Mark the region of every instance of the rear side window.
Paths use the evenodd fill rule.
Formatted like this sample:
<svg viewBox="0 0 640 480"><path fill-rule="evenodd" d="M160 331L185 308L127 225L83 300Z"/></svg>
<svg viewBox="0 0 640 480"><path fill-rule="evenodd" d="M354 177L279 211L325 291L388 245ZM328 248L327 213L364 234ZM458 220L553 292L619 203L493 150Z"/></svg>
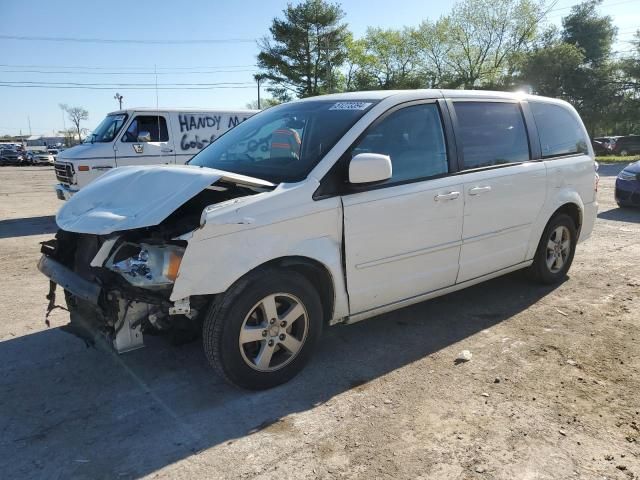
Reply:
<svg viewBox="0 0 640 480"><path fill-rule="evenodd" d="M470 169L530 160L529 145L523 116L519 104L515 103L491 102L455 102L454 106L459 128L458 134L462 141L464 164L464 169Z"/></svg>
<svg viewBox="0 0 640 480"><path fill-rule="evenodd" d="M543 158L566 155L577 154L584 154L588 153L587 143L588 141L579 122L573 114L562 106L551 104L535 102L529 102L530 106L537 128L540 140Z"/></svg>
<svg viewBox="0 0 640 480"><path fill-rule="evenodd" d="M375 153L389 155L392 165L392 177L385 183L394 183L431 177L448 173L448 166L444 135L438 106L434 103L405 107L390 114L367 132L367 133L352 151L352 156L362 153Z"/></svg>
<svg viewBox="0 0 640 480"><path fill-rule="evenodd" d="M165 142L169 139L166 121L164 117L160 116L136 116L123 136L122 141L130 143L136 143L141 132L149 132L151 137L151 142Z"/></svg>

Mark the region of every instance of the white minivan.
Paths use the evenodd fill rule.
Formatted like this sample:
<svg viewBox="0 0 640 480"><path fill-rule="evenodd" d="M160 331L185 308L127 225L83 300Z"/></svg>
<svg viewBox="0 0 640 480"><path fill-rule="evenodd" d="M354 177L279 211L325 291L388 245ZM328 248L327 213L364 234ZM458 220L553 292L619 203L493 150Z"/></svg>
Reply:
<svg viewBox="0 0 640 480"><path fill-rule="evenodd" d="M138 165L173 164L183 164L225 132L242 122L258 111L256 110L205 110L175 109L157 110L137 108L109 113L93 132L85 138L83 143L72 148L59 152L54 165L56 177L59 182L55 187L57 197L62 200L66 200L79 190L106 172L116 167Z"/></svg>
<svg viewBox="0 0 640 480"><path fill-rule="evenodd" d="M91 342L106 338L119 353L143 346L143 333L162 331L202 336L205 354L216 371L229 382L247 388L264 389L290 380L307 362L325 326L355 322L457 290L520 269L527 269L532 278L547 284L563 280L573 260L576 244L591 235L597 211L597 167L587 133L576 111L564 101L511 93L446 90L414 90L347 93L310 98L277 106L253 116L205 148L185 166L136 166L115 169L79 192L61 208L55 219L60 229L53 241L45 242L39 268L50 279L49 308L54 308L56 283L64 289L71 322L63 328Z"/></svg>

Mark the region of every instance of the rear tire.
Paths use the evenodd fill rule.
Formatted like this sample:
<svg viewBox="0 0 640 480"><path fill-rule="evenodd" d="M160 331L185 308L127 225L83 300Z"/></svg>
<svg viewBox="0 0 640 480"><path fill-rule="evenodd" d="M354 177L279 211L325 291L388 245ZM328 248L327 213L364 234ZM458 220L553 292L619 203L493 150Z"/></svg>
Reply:
<svg viewBox="0 0 640 480"><path fill-rule="evenodd" d="M573 261L577 239L577 230L572 218L565 214L558 214L550 219L542 235L535 255L533 264L529 267L529 273L532 279L543 284L556 284L564 279Z"/></svg>
<svg viewBox="0 0 640 480"><path fill-rule="evenodd" d="M626 149L622 149L620 152L620 156L628 156L629 154L629 153Z"/></svg>
<svg viewBox="0 0 640 480"><path fill-rule="evenodd" d="M299 273L271 268L252 273L237 282L224 294L212 303L203 325L203 344L206 357L216 372L230 384L252 390L268 389L287 382L299 373L309 360L321 334L323 313L319 294L310 282Z"/></svg>

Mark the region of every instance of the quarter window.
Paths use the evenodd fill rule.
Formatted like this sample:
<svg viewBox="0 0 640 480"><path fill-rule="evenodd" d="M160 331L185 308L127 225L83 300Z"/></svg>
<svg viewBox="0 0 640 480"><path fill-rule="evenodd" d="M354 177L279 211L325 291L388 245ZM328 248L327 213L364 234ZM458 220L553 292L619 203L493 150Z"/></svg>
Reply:
<svg viewBox="0 0 640 480"><path fill-rule="evenodd" d="M536 102L530 102L530 106L537 128L540 140L543 158L565 155L584 153L588 153L587 143L587 139L581 126L576 117L564 107L558 105Z"/></svg>
<svg viewBox="0 0 640 480"><path fill-rule="evenodd" d="M151 142L165 142L169 139L166 121L164 117L160 116L137 116L131 123L122 137L122 142L133 143L137 143L140 132L149 132L151 137Z"/></svg>
<svg viewBox="0 0 640 480"><path fill-rule="evenodd" d="M362 153L375 153L389 155L392 163L392 177L385 183L392 183L430 177L448 173L448 166L445 142L440 114L436 104L423 104L407 107L392 113L368 131L366 135L356 146L352 151L352 156Z"/></svg>
<svg viewBox="0 0 640 480"><path fill-rule="evenodd" d="M523 117L519 104L499 102L455 102L454 106L459 126L457 135L461 138L464 162L464 169L470 169L526 161L530 159L529 145Z"/></svg>

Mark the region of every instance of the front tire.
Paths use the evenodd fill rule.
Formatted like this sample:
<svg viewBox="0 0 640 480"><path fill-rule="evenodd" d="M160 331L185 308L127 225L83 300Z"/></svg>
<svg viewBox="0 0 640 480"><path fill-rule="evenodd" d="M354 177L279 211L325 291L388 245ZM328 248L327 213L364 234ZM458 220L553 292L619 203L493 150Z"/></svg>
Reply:
<svg viewBox="0 0 640 480"><path fill-rule="evenodd" d="M219 375L232 385L255 390L272 388L288 381L300 372L310 358L321 334L323 313L319 294L310 282L302 275L294 271L273 269L265 269L250 274L237 282L220 298L212 304L203 324L203 342L205 353L209 362Z"/></svg>
<svg viewBox="0 0 640 480"><path fill-rule="evenodd" d="M561 282L565 277L573 261L577 239L577 230L572 218L565 214L560 214L553 217L548 223L541 238L535 255L533 264L529 267L530 276L537 282L545 284L555 284Z"/></svg>

